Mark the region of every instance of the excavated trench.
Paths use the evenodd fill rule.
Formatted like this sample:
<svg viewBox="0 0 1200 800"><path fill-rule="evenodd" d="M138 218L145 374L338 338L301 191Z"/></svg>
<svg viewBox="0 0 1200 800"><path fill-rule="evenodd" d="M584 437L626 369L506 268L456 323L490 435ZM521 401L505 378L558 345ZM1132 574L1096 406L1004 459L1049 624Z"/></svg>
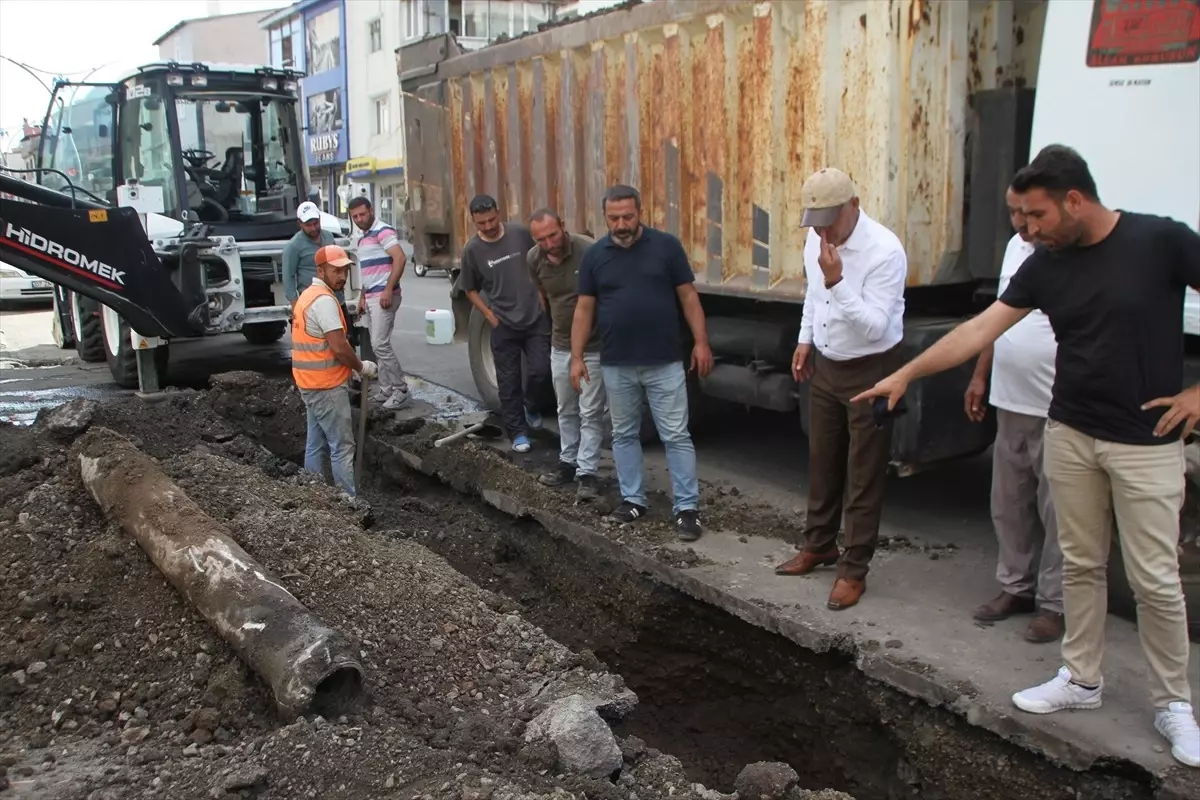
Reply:
<svg viewBox="0 0 1200 800"><path fill-rule="evenodd" d="M572 649L591 651L639 695L639 706L616 730L681 759L691 779L728 792L743 765L762 760L788 762L800 773L802 788L836 788L865 800L1025 800L1032 797L1131 800L1156 797L1155 780L1141 768L1126 763L1098 764L1086 773L1060 767L965 721L948 710L932 707L866 677L845 653L816 653L549 532L532 520L516 520L413 471L397 466L367 490L378 519L385 519L389 505L417 496L442 503L470 503L496 524L464 536L433 530L413 536L481 585L522 603L527 617Z"/></svg>

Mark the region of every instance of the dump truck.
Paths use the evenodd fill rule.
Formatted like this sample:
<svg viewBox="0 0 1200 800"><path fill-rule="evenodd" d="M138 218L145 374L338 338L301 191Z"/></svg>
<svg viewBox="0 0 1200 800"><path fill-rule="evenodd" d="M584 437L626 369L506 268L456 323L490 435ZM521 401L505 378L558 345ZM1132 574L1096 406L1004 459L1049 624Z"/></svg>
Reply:
<svg viewBox="0 0 1200 800"><path fill-rule="evenodd" d="M800 188L807 175L827 164L848 172L857 184L863 209L899 235L908 255L904 350L912 358L994 298L1003 250L1012 233L1002 197L1012 175L1038 147L1054 141L1075 145L1093 165L1105 201L1200 224L1200 4L1195 0L1021 0L787 0L656 0L565 23L526 37L464 53L448 35L416 43L398 52L409 168L410 223L418 262L454 271L463 244L473 233L466 204L476 192L494 195L507 218L521 220L544 204L558 210L570 230L603 234L601 194L614 183L630 183L642 192L645 223L678 235L692 259L717 366L691 387L695 396L806 417L806 385L797 385L789 371L805 294ZM914 385L907 414L895 424L891 462L902 475L985 450L994 438L994 420L972 424L961 411L972 363ZM486 324L461 296L454 297L457 336L467 339L476 384L485 403L498 403ZM1188 335L1200 334L1200 302L1192 291L1186 310ZM1156 144L1136 147L1137 169L1126 168L1134 140ZM704 403L694 402L694 424L700 424ZM1200 381L1200 363L1188 366Z"/></svg>
<svg viewBox="0 0 1200 800"><path fill-rule="evenodd" d="M166 271L189 301L198 299L204 307L193 320L161 320L155 334L95 294L102 289L119 293L122 287L98 283L96 274L79 275L89 282L75 285L64 279L71 266L36 252L16 229L0 231L0 252L9 260L32 257L38 263L27 270L55 283L54 299L56 340L64 347L74 347L83 361L107 361L116 384L155 392L165 381L170 339L240 332L252 344L270 344L284 337L291 311L282 285L282 250L297 229L296 208L312 194L302 142L298 72L264 66L160 61L133 67L115 65L83 82L56 80L44 121L33 182L55 193L14 194L44 204L28 234L42 236L44 219L55 234L63 194L79 209L134 208L155 253L154 265ZM348 247L347 231L336 217L323 212L321 226ZM356 311L359 278L356 266L346 294L350 312ZM30 210L9 204L6 219L25 218ZM141 249L140 243L130 245L131 255Z"/></svg>
<svg viewBox="0 0 1200 800"><path fill-rule="evenodd" d="M1200 0L656 0L610 10L471 52L462 52L451 35L426 39L398 50L409 175L409 220L417 261L453 272L472 229L466 204L478 192L495 196L505 217L523 221L536 207L553 207L572 231L604 234L601 200L605 188L621 182L641 189L645 223L678 235L691 258L717 365L709 377L691 383L693 425L702 424L705 397L798 416L807 434L807 387L789 374L805 295L801 187L809 173L834 165L854 178L864 210L899 235L908 256L904 351L910 359L994 300L1004 248L1012 233L1003 198L1011 176L1043 145L1058 142L1074 146L1088 159L1107 205L1168 216L1200 227ZM910 387L907 414L896 421L890 457L897 474L905 475L982 452L994 440L994 418L972 424L962 411L973 362ZM498 405L487 324L456 289L452 294L457 339L467 339L475 383L485 404ZM1200 381L1200 297L1189 291L1184 306L1188 385ZM1200 627L1200 553L1195 530L1185 526L1183 567L1193 623ZM1128 604L1128 585L1119 574L1113 583Z"/></svg>

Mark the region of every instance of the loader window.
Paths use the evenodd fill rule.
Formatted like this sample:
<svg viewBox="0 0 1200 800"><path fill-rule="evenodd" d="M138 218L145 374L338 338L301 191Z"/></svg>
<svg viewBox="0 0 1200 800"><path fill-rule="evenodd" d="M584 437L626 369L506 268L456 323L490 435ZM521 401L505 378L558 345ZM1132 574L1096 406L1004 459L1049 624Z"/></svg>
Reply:
<svg viewBox="0 0 1200 800"><path fill-rule="evenodd" d="M1193 63L1200 60L1200 0L1094 0L1093 13L1087 59L1088 67L1115 67L1177 63Z"/></svg>
<svg viewBox="0 0 1200 800"><path fill-rule="evenodd" d="M68 189L68 184L81 188L100 198L109 199L113 193L113 152L112 107L105 99L110 90L79 86L64 86L59 89L52 101L52 112L42 166L61 171L66 177L53 173L43 174L40 181L44 185L62 191Z"/></svg>
<svg viewBox="0 0 1200 800"><path fill-rule="evenodd" d="M162 187L165 214L179 218L180 208L176 191L174 158L167 123L166 107L159 97L145 96L128 100L120 117L120 142L123 179L135 178L144 185Z"/></svg>
<svg viewBox="0 0 1200 800"><path fill-rule="evenodd" d="M180 149L188 206L204 221L238 220L278 212L295 204L284 202L284 196L297 194L297 166L290 132L295 126L293 114L294 100L253 95L207 93L177 96L176 111L180 133Z"/></svg>

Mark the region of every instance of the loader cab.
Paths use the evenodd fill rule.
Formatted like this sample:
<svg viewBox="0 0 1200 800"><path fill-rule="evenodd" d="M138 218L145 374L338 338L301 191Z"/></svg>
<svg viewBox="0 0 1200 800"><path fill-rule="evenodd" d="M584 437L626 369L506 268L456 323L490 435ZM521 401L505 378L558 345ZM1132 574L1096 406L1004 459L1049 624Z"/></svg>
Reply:
<svg viewBox="0 0 1200 800"><path fill-rule="evenodd" d="M308 196L308 178L302 150L297 92L299 73L269 68L163 62L142 66L134 73L112 84L58 84L53 95L42 150L42 166L60 170L72 183L115 204L116 187L132 179L162 189L163 215L181 223L203 222L217 235L233 235L240 241L288 239L295 231L295 210ZM62 188L63 175L48 173L42 181L53 188Z"/></svg>

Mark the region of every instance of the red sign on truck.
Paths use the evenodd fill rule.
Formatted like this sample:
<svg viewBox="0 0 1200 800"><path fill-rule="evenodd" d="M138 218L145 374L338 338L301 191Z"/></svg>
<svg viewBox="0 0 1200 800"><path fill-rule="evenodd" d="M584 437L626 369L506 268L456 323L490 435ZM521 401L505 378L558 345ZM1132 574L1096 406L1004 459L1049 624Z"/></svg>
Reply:
<svg viewBox="0 0 1200 800"><path fill-rule="evenodd" d="M1103 67L1182 63L1193 63L1200 59L1200 0L1095 0L1087 58L1088 67Z"/></svg>

